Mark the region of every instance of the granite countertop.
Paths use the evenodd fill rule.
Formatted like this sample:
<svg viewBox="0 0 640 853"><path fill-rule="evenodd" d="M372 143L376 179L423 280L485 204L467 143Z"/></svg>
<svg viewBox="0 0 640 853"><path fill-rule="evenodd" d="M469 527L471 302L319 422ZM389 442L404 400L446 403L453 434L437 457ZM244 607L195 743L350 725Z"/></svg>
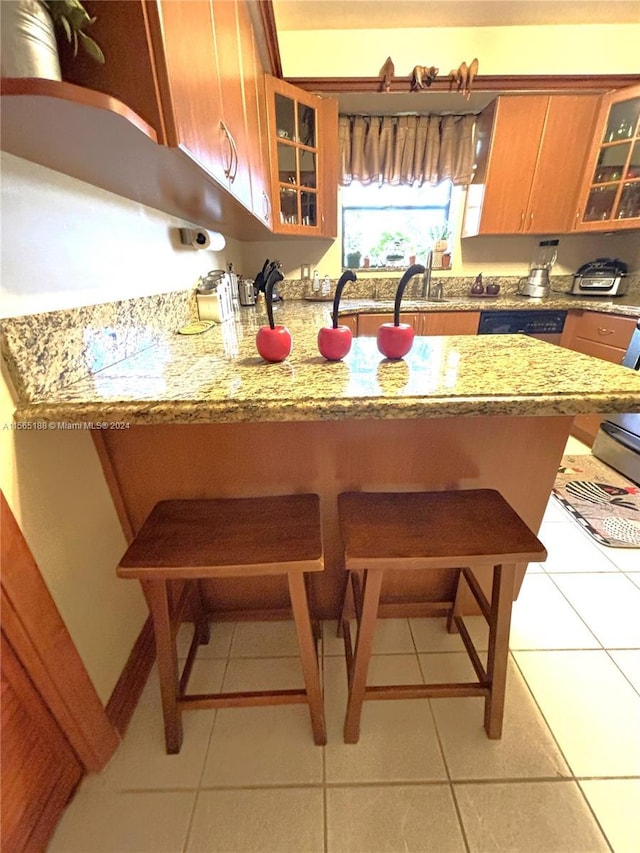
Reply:
<svg viewBox="0 0 640 853"><path fill-rule="evenodd" d="M319 356L316 345L317 328L329 324L330 304L293 300L275 306L276 322L285 324L293 335L293 351L285 362L267 365L255 350L255 332L267 319L263 308L241 308L236 318L196 336L177 335L174 330L160 332L151 345L83 377L24 396L18 403L15 421L106 425L170 423L318 420L497 415L571 415L583 413L640 410L640 373L521 335L418 337L405 360L387 361L378 353L375 338L354 339L352 350L342 362L329 363ZM476 300L429 305L429 310L475 310ZM92 363L101 363L96 354L98 337L93 329ZM367 301L366 310L383 310L384 304ZM345 304L345 310L355 310L356 301ZM621 313L622 303L615 301L616 313ZM571 300L572 307L589 300Z"/></svg>
<svg viewBox="0 0 640 853"><path fill-rule="evenodd" d="M607 299L575 296L565 293L552 293L547 297L531 298L511 292L501 293L494 297L485 296L473 297L468 294L447 294L445 286L445 302L431 302L419 299L404 298L402 302L403 312L424 311L436 312L459 311L567 310L585 310L640 318L640 294L634 293ZM341 299L341 313L373 313L393 311L393 297L377 299Z"/></svg>

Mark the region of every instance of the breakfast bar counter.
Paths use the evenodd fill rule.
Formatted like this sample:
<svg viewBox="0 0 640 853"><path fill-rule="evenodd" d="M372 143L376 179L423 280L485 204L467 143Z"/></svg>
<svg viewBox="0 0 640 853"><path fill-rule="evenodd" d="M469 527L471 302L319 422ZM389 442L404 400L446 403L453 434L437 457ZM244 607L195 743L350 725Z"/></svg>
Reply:
<svg viewBox="0 0 640 853"><path fill-rule="evenodd" d="M633 410L640 398L640 377L616 366L520 335L417 337L409 354L401 361L388 361L379 354L374 337L355 339L350 353L341 362L328 362L319 355L316 342L318 328L329 323L329 305L294 301L275 306L275 323L287 325L293 337L293 353L282 363L268 364L259 356L254 342L257 329L267 322L264 310L243 308L236 319L217 326L200 335L177 335L174 329L157 331L152 341L131 355L108 364L116 330L90 328L90 345L80 354L75 376L58 371L61 381L40 385L30 375L21 377L24 390L16 412L16 421L94 423L125 420L128 424L311 421L499 415L565 415ZM45 358L55 363L57 353L49 345ZM31 348L28 336L15 347ZM91 364L108 365L91 372ZM60 359L68 355L64 341Z"/></svg>
<svg viewBox="0 0 640 853"><path fill-rule="evenodd" d="M344 578L335 506L337 493L349 490L428 490L478 488L497 488L534 531L538 531L575 413L640 410L640 376L636 372L521 335L418 337L405 360L388 361L379 354L374 338L358 338L344 361L330 363L321 358L316 347L317 328L328 323L330 305L292 301L276 306L276 321L290 328L294 350L285 362L267 365L255 350L255 332L267 319L260 309L241 309L240 318L193 337L157 328L147 346L90 373L88 366L107 362L104 347L114 348L118 327L85 329L81 340L91 342L79 359L68 361L69 337L61 335L60 353L49 339L48 359L64 361L64 381L39 384L25 373L14 421L25 429L91 429L125 534L130 538L157 501L167 498L216 497L314 492L321 496L326 571L314 579L316 604L322 616L336 617ZM278 611L286 606L286 591L272 579L208 581L204 596L211 611ZM431 601L450 600L456 580L450 569L412 580ZM385 601L398 602L411 593L405 582L391 576L384 591ZM41 345L26 338L25 347Z"/></svg>

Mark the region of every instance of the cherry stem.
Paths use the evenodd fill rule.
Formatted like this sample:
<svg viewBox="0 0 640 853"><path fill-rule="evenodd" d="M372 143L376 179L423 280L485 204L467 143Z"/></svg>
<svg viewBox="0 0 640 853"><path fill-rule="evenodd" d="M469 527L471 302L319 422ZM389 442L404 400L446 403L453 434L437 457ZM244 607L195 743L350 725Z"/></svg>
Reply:
<svg viewBox="0 0 640 853"><path fill-rule="evenodd" d="M419 264L414 264L407 269L400 281L396 292L394 308L394 326L400 326L400 307L403 293L407 284L415 275L424 274L425 270L425 267Z"/></svg>
<svg viewBox="0 0 640 853"><path fill-rule="evenodd" d="M338 328L338 316L339 304L342 292L347 281L357 281L357 276L351 269L344 271L337 284L333 303L332 318L332 326L334 329Z"/></svg>
<svg viewBox="0 0 640 853"><path fill-rule="evenodd" d="M275 327L273 315L272 296L275 284L283 280L284 276L282 274L277 268L273 268L268 275L265 287L265 297L267 313L270 328L274 329Z"/></svg>

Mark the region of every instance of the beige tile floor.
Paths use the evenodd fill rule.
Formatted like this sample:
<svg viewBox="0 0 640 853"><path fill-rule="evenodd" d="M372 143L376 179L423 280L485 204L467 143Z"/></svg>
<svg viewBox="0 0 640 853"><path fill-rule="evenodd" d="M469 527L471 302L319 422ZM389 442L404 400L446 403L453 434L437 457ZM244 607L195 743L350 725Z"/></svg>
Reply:
<svg viewBox="0 0 640 853"><path fill-rule="evenodd" d="M640 852L640 551L600 548L552 500L540 534L552 554L546 564L531 566L514 609L505 726L502 741L489 742L482 727L482 699L470 699L365 703L360 743L346 747L340 734L347 687L341 644L334 636L335 624L325 623L322 655L329 744L314 747L304 706L199 711L185 715L185 742L180 756L164 755L157 679L154 672L122 745L103 773L85 780L63 817L49 846L50 853L188 853L258 851L278 853L376 853L382 851L545 853ZM190 684L193 689L250 689L270 679L273 686L300 686L295 637L288 623L215 625L211 645L203 647ZM377 636L371 674L374 683L464 678L469 665L456 637L448 636L440 619L383 621ZM471 627L480 648L486 647L480 618ZM180 637L182 650L188 641L186 632Z"/></svg>

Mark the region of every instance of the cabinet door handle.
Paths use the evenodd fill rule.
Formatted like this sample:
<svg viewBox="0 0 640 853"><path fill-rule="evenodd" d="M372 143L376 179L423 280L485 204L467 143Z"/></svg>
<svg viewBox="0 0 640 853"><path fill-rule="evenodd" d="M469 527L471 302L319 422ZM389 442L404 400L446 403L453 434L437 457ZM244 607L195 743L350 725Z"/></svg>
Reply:
<svg viewBox="0 0 640 853"><path fill-rule="evenodd" d="M614 330L600 327L599 326L597 330L599 335L603 336L607 336L613 334Z"/></svg>
<svg viewBox="0 0 640 853"><path fill-rule="evenodd" d="M263 218L268 222L271 218L271 203L269 197L266 192L262 189L263 203Z"/></svg>
<svg viewBox="0 0 640 853"><path fill-rule="evenodd" d="M236 144L232 133L222 120L219 125L222 130L228 146L228 162L223 165L225 176L232 184L237 175L238 163L238 153Z"/></svg>
<svg viewBox="0 0 640 853"><path fill-rule="evenodd" d="M220 121L220 128L223 134L223 137L226 144L227 156L223 164L223 169L225 177L229 179L233 165L234 152L231 134L223 121Z"/></svg>
<svg viewBox="0 0 640 853"><path fill-rule="evenodd" d="M524 230L524 226L525 212L524 210L521 211L520 220L520 226L519 230Z"/></svg>
<svg viewBox="0 0 640 853"><path fill-rule="evenodd" d="M531 212L529 218L528 224L527 227L527 231L531 230L533 224L534 214L535 213Z"/></svg>
<svg viewBox="0 0 640 853"><path fill-rule="evenodd" d="M234 162L232 174L230 176L230 181L233 183L237 175L239 161L237 145L235 139L231 133L229 133L230 138L232 146L234 158Z"/></svg>

